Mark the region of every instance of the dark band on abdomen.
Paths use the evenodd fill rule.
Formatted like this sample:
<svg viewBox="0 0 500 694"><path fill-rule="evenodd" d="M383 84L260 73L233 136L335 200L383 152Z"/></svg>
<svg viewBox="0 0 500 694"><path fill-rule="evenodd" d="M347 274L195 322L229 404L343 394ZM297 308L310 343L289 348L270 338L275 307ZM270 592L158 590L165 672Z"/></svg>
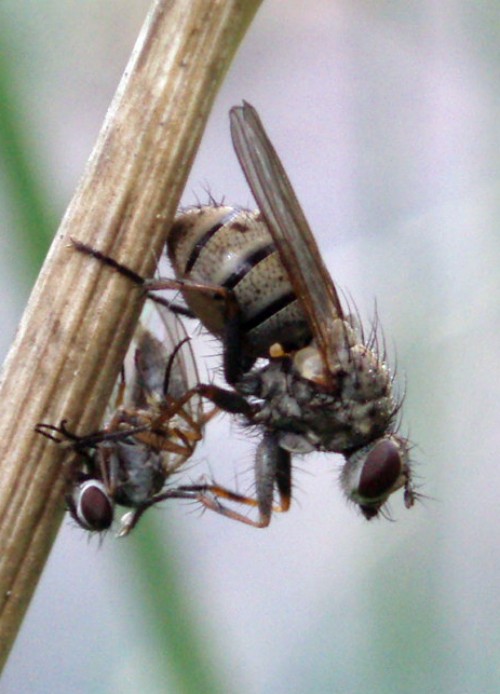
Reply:
<svg viewBox="0 0 500 694"><path fill-rule="evenodd" d="M265 322L267 320L277 313L296 301L296 296L294 292L289 292L270 303L264 308L247 321L243 323L242 327L245 332L249 332Z"/></svg>
<svg viewBox="0 0 500 694"><path fill-rule="evenodd" d="M274 243L266 245L242 259L238 266L237 270L230 274L229 277L221 285L227 289L232 289L260 262L276 251Z"/></svg>

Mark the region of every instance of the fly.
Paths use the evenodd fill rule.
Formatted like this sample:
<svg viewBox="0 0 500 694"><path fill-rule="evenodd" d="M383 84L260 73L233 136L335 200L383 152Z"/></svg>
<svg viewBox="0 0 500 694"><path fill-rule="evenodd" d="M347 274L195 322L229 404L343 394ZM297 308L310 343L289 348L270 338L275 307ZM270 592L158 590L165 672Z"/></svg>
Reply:
<svg viewBox="0 0 500 694"><path fill-rule="evenodd" d="M189 460L202 436L205 423L214 413L204 413L202 399L191 387L199 380L193 355L188 338L180 333L182 325L172 313L163 309L160 314L162 332L161 339L140 323L135 333L131 350L133 357L132 377L128 383L122 377L116 389L113 411L104 428L88 435L80 436L69 431L64 420L57 426L40 423L36 426L38 432L73 449L78 456L69 476L70 487L66 499L70 515L83 528L90 531L107 531L113 523L116 504L133 509L121 519L120 536L128 534L148 508L170 498L198 499L202 490L206 495L209 485L171 486L171 479Z"/></svg>

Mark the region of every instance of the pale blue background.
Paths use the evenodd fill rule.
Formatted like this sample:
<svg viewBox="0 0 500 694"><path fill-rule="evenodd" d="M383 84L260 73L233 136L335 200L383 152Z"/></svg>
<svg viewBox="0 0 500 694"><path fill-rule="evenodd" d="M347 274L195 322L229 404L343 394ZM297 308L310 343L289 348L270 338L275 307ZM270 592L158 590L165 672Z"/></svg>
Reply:
<svg viewBox="0 0 500 694"><path fill-rule="evenodd" d="M164 551L177 559L215 662L222 663L227 692L287 694L337 692L478 694L499 691L499 595L500 303L500 166L499 133L500 5L496 2L266 0L218 97L183 199L186 204L204 197L204 188L232 203L253 204L230 145L227 110L243 98L256 105L291 177L335 280L352 295L363 317L372 316L375 300L391 354L397 353L399 377L408 384L403 426L415 443L415 469L430 499L406 512L400 495L390 504L395 521L365 522L343 500L336 478L342 461L334 456L310 456L297 462L295 502L289 514L275 518L269 530L257 531L178 503L155 513L159 524L169 529ZM174 683L155 680L155 662L161 658L135 592L138 588L126 541L107 539L102 547L65 522L0 685L3 693L78 692L179 692ZM137 0L100 2L4 0L0 7L0 23L9 27L15 74L48 192L57 199L59 218L74 190L149 4ZM226 418L212 427L196 459L226 481L249 490L254 443ZM7 351L29 290L19 273L7 197L0 189L1 352ZM212 344L199 348L205 375L218 359L204 360Z"/></svg>

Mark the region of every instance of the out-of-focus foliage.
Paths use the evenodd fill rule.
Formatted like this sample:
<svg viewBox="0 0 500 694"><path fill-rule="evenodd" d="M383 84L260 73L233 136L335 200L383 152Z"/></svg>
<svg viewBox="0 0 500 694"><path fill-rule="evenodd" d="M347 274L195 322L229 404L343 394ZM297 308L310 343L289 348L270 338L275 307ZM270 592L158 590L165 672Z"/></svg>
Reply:
<svg viewBox="0 0 500 694"><path fill-rule="evenodd" d="M298 461L293 510L275 517L270 528L261 533L207 513L203 517L184 504L172 504L151 514L159 530L154 547L135 548L146 528L124 541L107 538L100 548L68 524L61 534L4 675L4 691L152 692L183 691L173 668L187 650L183 637L160 637L158 623L183 624L189 612L201 626L202 662L225 657L218 691L343 693L497 692L499 679L498 514L499 329L500 245L498 232L500 164L498 137L500 10L495 2L381 2L316 0L312 3L267 1L248 35L217 102L183 202L204 201L207 185L214 197L245 205L252 201L229 144L227 109L245 97L258 109L290 175L335 280L352 296L363 318L372 315L374 296L390 353L397 351L399 377L407 390L402 429L414 440L415 469L429 498L409 512L397 498L391 503L394 522L365 523L342 499L336 479L341 462L333 456L308 456ZM148 3L111 1L106 3L6 2L0 8L0 25L9 37L8 71L13 78L18 112L29 121L28 141L45 191L53 190L59 217L82 171ZM196 459L222 480L250 492L254 440L226 417L213 423ZM203 378L213 377L218 367L217 347L196 337ZM2 269L4 305L18 306L12 292L18 284L10 266ZM173 563L185 594L177 596L174 578L161 567L165 556ZM12 231L13 211L1 221L1 244ZM5 315L5 333L14 330Z"/></svg>

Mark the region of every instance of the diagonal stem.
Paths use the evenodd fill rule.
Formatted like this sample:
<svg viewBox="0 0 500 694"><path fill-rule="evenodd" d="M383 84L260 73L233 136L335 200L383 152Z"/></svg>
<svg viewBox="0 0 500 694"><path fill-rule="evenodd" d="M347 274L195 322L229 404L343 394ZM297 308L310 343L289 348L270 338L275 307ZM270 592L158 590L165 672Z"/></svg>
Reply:
<svg viewBox="0 0 500 694"><path fill-rule="evenodd" d="M63 449L33 431L38 422L57 422L66 417L72 429L82 434L98 427L144 300L144 294L127 279L74 249L68 240L71 235L125 262L142 276L151 277L164 243L214 98L232 58L261 0L157 0L146 20L81 181L63 219L28 304L13 345L6 360L0 382L0 667L8 654L60 524L65 480L62 467Z"/></svg>

